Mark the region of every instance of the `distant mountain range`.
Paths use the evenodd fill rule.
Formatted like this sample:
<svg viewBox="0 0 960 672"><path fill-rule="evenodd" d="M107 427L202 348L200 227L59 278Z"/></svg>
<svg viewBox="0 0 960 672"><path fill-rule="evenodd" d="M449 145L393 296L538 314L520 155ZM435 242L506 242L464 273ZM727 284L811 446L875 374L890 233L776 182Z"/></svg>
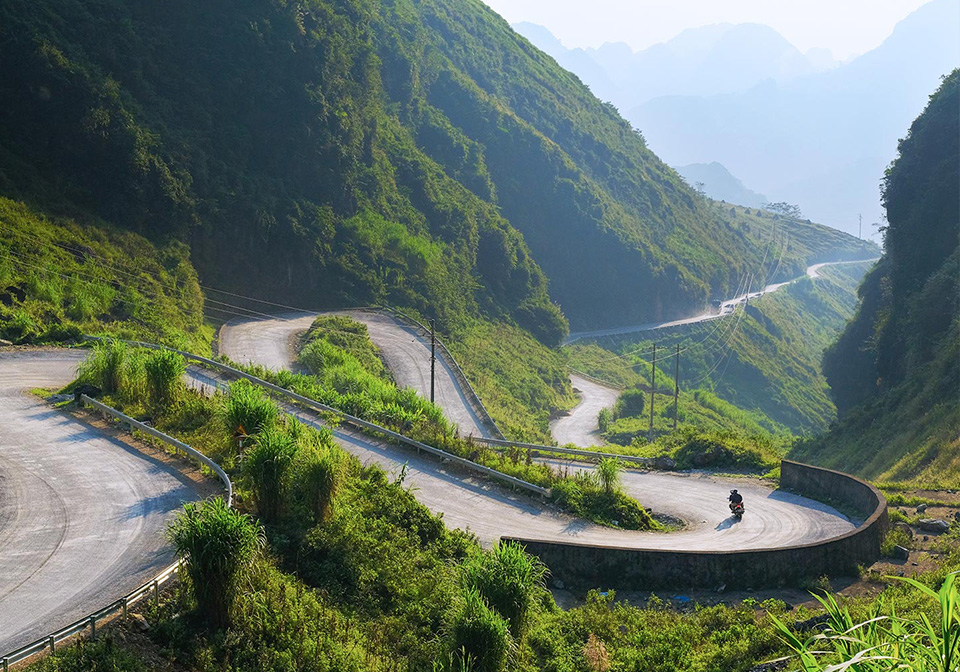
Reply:
<svg viewBox="0 0 960 672"><path fill-rule="evenodd" d="M717 25L686 31L670 41L634 54L625 44L609 44L597 49L556 51L543 33L522 25L516 28L584 80L598 96L613 101L633 125L642 131L652 149L671 165L720 162L741 180L775 200L799 204L805 215L856 235L859 215L863 214L865 234L882 216L878 184L896 151L898 138L920 112L940 79L960 63L960 0L933 0L900 22L890 36L877 48L843 65L817 50L802 54L769 27L748 24L739 26Z"/></svg>
<svg viewBox="0 0 960 672"><path fill-rule="evenodd" d="M708 164L698 163L674 168L686 181L698 191L702 190L705 195L715 200L750 207L761 207L768 202L767 197L749 189L736 177L732 174L721 164L717 162L712 162Z"/></svg>

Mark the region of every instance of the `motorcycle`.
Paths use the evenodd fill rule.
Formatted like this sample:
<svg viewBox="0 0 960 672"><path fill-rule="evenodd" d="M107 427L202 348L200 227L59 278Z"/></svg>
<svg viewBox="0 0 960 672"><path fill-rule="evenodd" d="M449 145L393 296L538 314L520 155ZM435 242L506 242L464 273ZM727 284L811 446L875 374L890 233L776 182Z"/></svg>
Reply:
<svg viewBox="0 0 960 672"><path fill-rule="evenodd" d="M731 512L733 516L739 520L742 519L744 512L744 505L742 501L740 502L730 502L729 507Z"/></svg>

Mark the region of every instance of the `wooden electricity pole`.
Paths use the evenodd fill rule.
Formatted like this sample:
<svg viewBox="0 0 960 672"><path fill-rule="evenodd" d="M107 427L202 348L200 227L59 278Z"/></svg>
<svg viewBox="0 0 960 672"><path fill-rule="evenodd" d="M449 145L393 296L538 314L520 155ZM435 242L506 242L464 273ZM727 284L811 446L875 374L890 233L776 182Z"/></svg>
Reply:
<svg viewBox="0 0 960 672"><path fill-rule="evenodd" d="M648 442L653 442L654 413L654 397L656 385L655 383L656 375L656 351L657 347L654 343L653 348L652 370L651 385L650 416Z"/></svg>
<svg viewBox="0 0 960 672"><path fill-rule="evenodd" d="M436 359L435 352L436 348L435 331L435 320L431 318L430 323L431 349L430 385L430 399L431 403L434 403L435 397L435 367Z"/></svg>
<svg viewBox="0 0 960 672"><path fill-rule="evenodd" d="M680 346L678 342L676 347L675 362L675 388L674 421L673 429L676 433L678 425L678 407L679 385L679 362Z"/></svg>

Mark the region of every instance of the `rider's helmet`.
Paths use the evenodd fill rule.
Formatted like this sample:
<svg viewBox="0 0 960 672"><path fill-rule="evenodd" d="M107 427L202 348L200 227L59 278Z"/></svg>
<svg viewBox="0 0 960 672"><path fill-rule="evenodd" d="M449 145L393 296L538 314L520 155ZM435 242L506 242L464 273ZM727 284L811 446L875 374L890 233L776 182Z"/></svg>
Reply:
<svg viewBox="0 0 960 672"><path fill-rule="evenodd" d="M737 494L737 489L733 489L729 492L731 492L731 494Z"/></svg>

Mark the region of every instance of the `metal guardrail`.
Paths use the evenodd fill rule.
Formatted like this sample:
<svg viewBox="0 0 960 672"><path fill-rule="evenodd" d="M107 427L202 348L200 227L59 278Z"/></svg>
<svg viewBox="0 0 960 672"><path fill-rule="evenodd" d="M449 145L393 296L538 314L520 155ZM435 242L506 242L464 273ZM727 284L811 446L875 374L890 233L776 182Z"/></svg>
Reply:
<svg viewBox="0 0 960 672"><path fill-rule="evenodd" d="M623 390L624 388L622 385L608 381L593 375L568 366L568 371L579 376L597 384L613 389L618 389Z"/></svg>
<svg viewBox="0 0 960 672"><path fill-rule="evenodd" d="M97 638L97 622L119 612L126 618L129 608L152 592L154 596L155 604L159 604L159 589L178 572L183 563L178 561L165 569L151 580L137 588L132 592L101 609L86 616L44 637L22 647L0 658L0 668L4 672L8 672L10 666L23 661L46 650L55 653L57 644L69 638L89 630L91 638Z"/></svg>
<svg viewBox="0 0 960 672"><path fill-rule="evenodd" d="M233 487L230 479L221 467L212 460L192 447L150 426L140 422L84 394L80 398L84 403L93 407L101 412L122 422L129 426L131 433L135 430L145 433L173 447L178 451L193 458L216 473L227 491L227 506L232 506Z"/></svg>
<svg viewBox="0 0 960 672"><path fill-rule="evenodd" d="M655 463L655 459L621 454L565 448L505 440L479 438L474 438L473 442L496 446L516 447L543 452L598 458L616 458L621 460L646 466L651 466Z"/></svg>
<svg viewBox="0 0 960 672"><path fill-rule="evenodd" d="M206 357L169 347L136 341L124 341L129 344L155 350L167 350L178 353L186 359L202 363L233 376L245 379L254 384L295 402L321 412L329 413L358 428L389 437L397 441L447 460L465 468L483 474L538 495L548 497L551 492L547 489L471 461L435 447L420 442L388 429L361 419L307 397L300 395L241 370ZM109 340L96 337L85 337L93 341Z"/></svg>
<svg viewBox="0 0 960 672"><path fill-rule="evenodd" d="M462 388L468 392L467 396L475 412L494 434L494 438L504 439L506 437L485 407L482 401L453 355L440 339L435 339L441 355L459 380ZM370 310L385 313L425 332L430 334L430 329L419 321L397 309L385 306L375 306L368 308L363 308L359 310Z"/></svg>
<svg viewBox="0 0 960 672"><path fill-rule="evenodd" d="M89 630L91 638L96 638L97 622L120 611L126 617L129 607L153 592L155 604L159 604L159 591L161 586L172 578L182 565L182 561L178 560L149 581L109 605L78 620L46 636L5 655L0 660L0 669L4 672L8 672L9 666L23 661L47 649L53 654L56 650L56 645L64 640ZM173 446L177 451L194 458L215 472L224 484L227 492L227 504L231 505L233 489L229 478L220 466L192 447L85 395L81 395L80 400L95 409L128 425L131 432L135 430L143 432Z"/></svg>

